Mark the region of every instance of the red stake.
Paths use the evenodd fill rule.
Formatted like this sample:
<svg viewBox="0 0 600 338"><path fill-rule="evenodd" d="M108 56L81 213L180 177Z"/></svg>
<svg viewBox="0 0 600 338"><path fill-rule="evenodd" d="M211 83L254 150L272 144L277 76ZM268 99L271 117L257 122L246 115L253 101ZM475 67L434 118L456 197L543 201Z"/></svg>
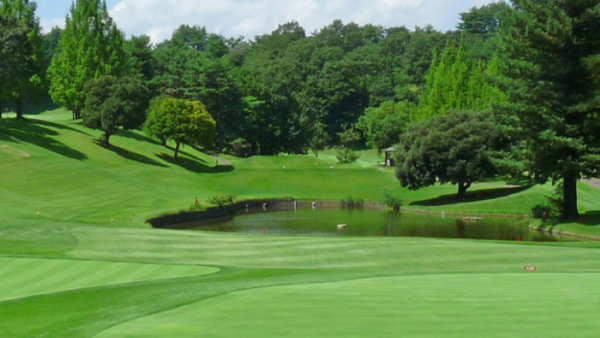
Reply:
<svg viewBox="0 0 600 338"><path fill-rule="evenodd" d="M518 242L521 242L522 240L521 236L518 237Z"/></svg>
<svg viewBox="0 0 600 338"><path fill-rule="evenodd" d="M382 235L382 233L380 231L378 235L380 238Z"/></svg>
<svg viewBox="0 0 600 338"><path fill-rule="evenodd" d="M267 234L266 233L266 228L264 228L263 231L263 235Z"/></svg>

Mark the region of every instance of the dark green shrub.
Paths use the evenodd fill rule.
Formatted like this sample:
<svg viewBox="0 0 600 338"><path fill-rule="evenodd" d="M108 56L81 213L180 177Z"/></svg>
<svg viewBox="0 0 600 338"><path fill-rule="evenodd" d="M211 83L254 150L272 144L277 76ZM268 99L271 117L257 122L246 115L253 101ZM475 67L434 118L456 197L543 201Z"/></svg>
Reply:
<svg viewBox="0 0 600 338"><path fill-rule="evenodd" d="M403 201L397 194L387 190L384 190L383 203L386 206L390 207L395 211L400 211L404 203Z"/></svg>
<svg viewBox="0 0 600 338"><path fill-rule="evenodd" d="M235 204L236 196L228 194L221 196L213 196L212 199L211 199L206 202L212 205L215 205L222 208L233 206L234 202Z"/></svg>

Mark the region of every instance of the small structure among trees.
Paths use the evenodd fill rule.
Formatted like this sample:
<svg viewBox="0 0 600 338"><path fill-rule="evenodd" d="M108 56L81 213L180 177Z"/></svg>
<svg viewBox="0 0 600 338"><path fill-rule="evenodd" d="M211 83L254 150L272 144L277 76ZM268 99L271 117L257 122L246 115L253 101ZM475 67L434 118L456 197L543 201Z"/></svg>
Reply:
<svg viewBox="0 0 600 338"><path fill-rule="evenodd" d="M394 147L390 147L390 148L383 149L383 151L385 154L385 166L388 167L395 167L395 158L394 160L395 149Z"/></svg>

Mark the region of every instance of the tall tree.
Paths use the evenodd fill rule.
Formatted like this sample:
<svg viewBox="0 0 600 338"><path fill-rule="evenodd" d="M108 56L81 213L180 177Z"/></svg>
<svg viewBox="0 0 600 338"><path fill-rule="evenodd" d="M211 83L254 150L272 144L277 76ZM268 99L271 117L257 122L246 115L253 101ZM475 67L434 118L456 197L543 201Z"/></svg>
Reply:
<svg viewBox="0 0 600 338"><path fill-rule="evenodd" d="M79 119L85 102L85 95L84 86L90 80L104 75L109 76L118 76L122 74L127 64L127 58L123 48L123 34L109 16L105 0L76 0L71 7L70 14L66 19L66 26L60 40L59 51L53 59L49 71L50 83L50 93L54 101L65 106L72 111L74 119Z"/></svg>
<svg viewBox="0 0 600 338"><path fill-rule="evenodd" d="M125 129L135 129L141 127L145 120L149 99L148 89L144 85L140 79L129 77L122 77L118 78L111 76L103 76L96 79L90 80L85 87L86 97L84 109L82 113L83 123L85 126L93 129L102 130L104 134L101 139L104 145L109 145L110 137L116 133L121 127Z"/></svg>
<svg viewBox="0 0 600 338"><path fill-rule="evenodd" d="M533 166L542 179L550 178L554 181L563 180L564 218L570 220L578 217L577 196L577 183L579 179L597 174L597 169L600 165L600 139L597 134L600 129L600 0L512 0L513 8L501 32L503 49L501 71L504 76L503 83L510 99L501 108L517 116L533 151Z"/></svg>
<svg viewBox="0 0 600 338"><path fill-rule="evenodd" d="M128 58L127 70L126 71L127 75L141 78L146 85L154 78L154 61L151 41L149 36L145 35L139 36L131 36L131 38L125 41L123 46Z"/></svg>
<svg viewBox="0 0 600 338"><path fill-rule="evenodd" d="M25 51L23 47L26 46L27 36L27 28L16 17L10 16L0 13L0 46L3 46L0 49L0 103L5 99L11 98L13 93L14 87L11 85L13 80L18 76L19 68L19 64L25 57ZM0 118L3 112L1 105L0 106Z"/></svg>
<svg viewBox="0 0 600 338"><path fill-rule="evenodd" d="M45 87L46 69L43 44L42 41L39 19L35 14L37 8L37 4L28 0L0 0L0 13L6 16L16 18L25 28L27 32L26 40L22 42L17 53L18 58L12 66L15 67L15 72L7 82L12 92L10 96L15 99L17 115L18 119L23 117L23 103L25 99L33 98L37 98L43 95Z"/></svg>
<svg viewBox="0 0 600 338"><path fill-rule="evenodd" d="M228 59L223 57L219 58L219 54L215 55L214 56L207 52L195 55L191 55L186 66L186 71L184 77L184 82L186 86L186 98L197 100L203 102L216 121L218 134L219 150L223 149L225 145L225 141L234 137L236 131L240 128L241 114L243 107L242 95L236 78L232 73L232 66Z"/></svg>
<svg viewBox="0 0 600 338"><path fill-rule="evenodd" d="M54 56L58 51L60 41L63 30L59 27L53 27L50 32L45 33L42 37L44 49L45 49L46 66L49 67L51 63Z"/></svg>
<svg viewBox="0 0 600 338"><path fill-rule="evenodd" d="M404 101L397 103L390 101L386 101L378 108L373 107L367 109L365 115L360 118L356 127L363 132L367 140L367 145L379 151L386 148L393 146L399 142L399 137L405 132L407 127L410 122L411 110L416 109L408 102Z"/></svg>

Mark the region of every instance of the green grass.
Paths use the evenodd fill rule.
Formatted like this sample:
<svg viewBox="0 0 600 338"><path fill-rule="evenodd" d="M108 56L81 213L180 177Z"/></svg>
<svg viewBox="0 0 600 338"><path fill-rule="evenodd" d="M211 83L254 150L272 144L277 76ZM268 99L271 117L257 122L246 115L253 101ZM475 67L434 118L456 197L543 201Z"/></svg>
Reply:
<svg viewBox="0 0 600 338"><path fill-rule="evenodd" d="M367 150L356 165L338 165L331 150L320 155L241 158L222 156L232 164L216 166L214 159L186 146L179 162L170 161L171 152L138 132L123 132L111 139L115 146L107 150L93 141L100 135L70 120L71 113L58 109L22 121L0 120L0 316L0 337L334 337L338 336L359 337L533 337L595 337L600 330L595 314L600 308L593 291L600 280L600 261L596 258L600 244L592 242L554 243L520 243L412 238L299 237L259 236L149 229L145 218L190 207L196 196L203 202L214 195L234 194L241 198L293 197L301 199L343 199L349 196L378 201L384 189L394 189L410 202L409 208L440 212L525 213L551 193L552 186L514 187L497 180L476 184L465 202L453 200L454 186L438 186L413 192L400 187L391 170L377 167L378 154ZM580 223L553 225L560 230L599 236L600 191L586 185L579 186L580 209L588 213ZM525 272L524 266L537 266L539 272Z"/></svg>
<svg viewBox="0 0 600 338"><path fill-rule="evenodd" d="M508 274L504 275L453 275L415 276L365 279L333 283L265 288L233 293L118 326L99 334L98 338L137 337L163 337L171 335L179 337L265 337L267 331L269 336L290 337L480 337L537 337L543 332L544 337L567 337L575 333L579 337L596 337L600 329L600 324L596 319L596 311L600 306L600 302L588 286L600 282L599 275L561 274L529 275ZM551 293L552 297L539 296ZM572 288L564 288L565 283Z"/></svg>

